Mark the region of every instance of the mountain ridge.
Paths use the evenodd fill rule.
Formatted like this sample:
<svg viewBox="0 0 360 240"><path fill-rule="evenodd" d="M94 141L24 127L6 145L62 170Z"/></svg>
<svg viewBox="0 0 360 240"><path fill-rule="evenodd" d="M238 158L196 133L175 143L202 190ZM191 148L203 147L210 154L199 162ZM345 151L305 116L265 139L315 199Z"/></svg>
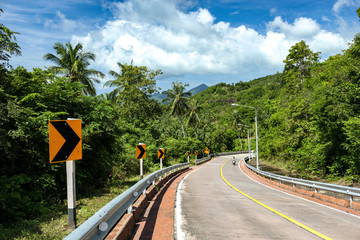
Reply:
<svg viewBox="0 0 360 240"><path fill-rule="evenodd" d="M208 87L206 84L200 84L200 85L189 90L189 91L191 94L191 96L193 96L209 88ZM163 99L164 99L168 96L164 93L167 91L163 91L162 93L157 94L153 94L151 97L151 99L153 99L161 103Z"/></svg>

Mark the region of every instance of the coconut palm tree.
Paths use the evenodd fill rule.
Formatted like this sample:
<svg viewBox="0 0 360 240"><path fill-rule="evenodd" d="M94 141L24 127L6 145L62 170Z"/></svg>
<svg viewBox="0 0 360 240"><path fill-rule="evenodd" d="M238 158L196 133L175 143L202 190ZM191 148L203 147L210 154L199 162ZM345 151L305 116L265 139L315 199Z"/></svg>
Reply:
<svg viewBox="0 0 360 240"><path fill-rule="evenodd" d="M96 95L96 91L94 83L101 83L98 79L99 77L102 78L106 76L99 71L92 69L86 69L90 64L90 60L95 61L95 54L89 51L84 51L81 43L77 43L74 48L70 42L63 44L58 42L52 47L56 50L56 55L50 53L44 54L44 59L54 62L57 66L50 66L49 70L53 71L56 74L62 74L69 79L74 82L79 82L85 85L83 90L85 94L94 96Z"/></svg>
<svg viewBox="0 0 360 240"><path fill-rule="evenodd" d="M201 109L202 109L200 105L198 105L198 101L195 99L191 99L189 106L188 119L188 125L194 127L195 135L196 139L198 139L197 129L197 125L200 121L199 115L198 115Z"/></svg>
<svg viewBox="0 0 360 240"><path fill-rule="evenodd" d="M105 88L105 86L112 87L116 87L110 94L110 98L113 102L120 103L121 103L123 99L118 95L123 92L127 92L127 89L131 87L132 85L136 85L137 83L137 78L140 77L139 71L134 72L135 68L133 65L133 61L132 60L130 65L124 64L117 62L118 67L121 68L119 72L113 71L115 70L110 70L109 73L115 79L107 81L104 85Z"/></svg>
<svg viewBox="0 0 360 240"><path fill-rule="evenodd" d="M166 91L166 92L167 97L161 101L164 102L170 102L171 104L171 115L176 116L179 118L181 125L184 138L185 137L186 137L182 120L182 116L186 113L189 107L187 104L187 98L191 96L191 92L185 92L185 87L189 85L187 84L184 85L180 82L173 82L173 88Z"/></svg>

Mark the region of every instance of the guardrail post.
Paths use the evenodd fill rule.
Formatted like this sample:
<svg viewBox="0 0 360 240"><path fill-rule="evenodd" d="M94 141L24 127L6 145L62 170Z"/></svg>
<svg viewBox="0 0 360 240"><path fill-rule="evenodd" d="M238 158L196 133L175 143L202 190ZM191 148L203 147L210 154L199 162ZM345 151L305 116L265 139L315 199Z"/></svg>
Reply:
<svg viewBox="0 0 360 240"><path fill-rule="evenodd" d="M127 210L128 215L129 214L132 213L133 208L131 204Z"/></svg>
<svg viewBox="0 0 360 240"><path fill-rule="evenodd" d="M351 194L350 196L350 208L351 208L353 200L353 196Z"/></svg>

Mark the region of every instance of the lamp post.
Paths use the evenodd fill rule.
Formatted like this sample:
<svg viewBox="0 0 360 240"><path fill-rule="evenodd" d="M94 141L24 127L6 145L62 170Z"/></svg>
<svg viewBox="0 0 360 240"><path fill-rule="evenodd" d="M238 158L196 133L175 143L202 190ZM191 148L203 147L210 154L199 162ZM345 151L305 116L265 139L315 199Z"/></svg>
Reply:
<svg viewBox="0 0 360 240"><path fill-rule="evenodd" d="M241 105L233 103L232 106L237 106L251 108L255 110L255 120L256 136L256 164L257 169L259 169L259 165L258 156L259 155L258 150L258 138L257 123L257 109L254 107L243 105Z"/></svg>

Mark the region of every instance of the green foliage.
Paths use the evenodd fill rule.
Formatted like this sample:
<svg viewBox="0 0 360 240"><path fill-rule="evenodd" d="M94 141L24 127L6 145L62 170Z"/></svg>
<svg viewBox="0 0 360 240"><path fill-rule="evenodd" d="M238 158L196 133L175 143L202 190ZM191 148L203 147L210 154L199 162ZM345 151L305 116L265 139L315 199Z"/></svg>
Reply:
<svg viewBox="0 0 360 240"><path fill-rule="evenodd" d="M153 71L144 66L135 66L131 63L130 65L126 64L117 63L120 69L119 73L112 70L110 71L110 75L116 79L107 81L103 86L116 87L109 95L109 99L120 106L124 117L127 117L131 121L135 119L141 119L152 118L157 115L160 115L161 111L160 106L156 100L150 99L151 95L156 92L156 82L155 77L163 72L159 70Z"/></svg>
<svg viewBox="0 0 360 240"><path fill-rule="evenodd" d="M283 62L285 63L284 69L284 73L287 73L284 77L286 83L289 87L289 91L293 86L297 89L302 89L306 78L309 77L311 68L319 61L320 56L320 52L314 53L303 40L294 45L289 51L289 53L286 58Z"/></svg>
<svg viewBox="0 0 360 240"><path fill-rule="evenodd" d="M199 152L206 147L203 142L195 138L185 137L187 138L174 139L176 138L169 138L164 142L165 154L165 159L166 163L175 159L179 159L182 163L183 162L187 161L187 157L186 153L189 149L192 155L193 155L195 150L198 150Z"/></svg>
<svg viewBox="0 0 360 240"><path fill-rule="evenodd" d="M92 188L101 187L113 177L122 179L124 176L138 174L138 165L134 159L135 153L135 145L140 141L148 142L150 151L156 152L156 143L151 134L158 134L150 122L141 123L141 129L122 118L122 109L103 98L86 96L82 94L82 84L69 80L71 79L57 77L48 71L35 69L31 73L21 67L7 73L5 77L1 79L0 96L0 145L1 177L0 186L3 196L8 196L1 199L1 207L2 215L1 224L10 224L17 219L21 218L30 219L37 215L33 213L51 201L60 201L66 197L65 164L49 164L48 149L48 121L73 117L82 119L83 127L83 159L76 162L77 168L77 188L80 196ZM154 165L155 154L148 154L148 159L145 163L145 171L150 170ZM12 218L7 217L12 214Z"/></svg>
<svg viewBox="0 0 360 240"><path fill-rule="evenodd" d="M182 116L185 115L189 107L187 103L187 97L191 96L191 92L185 92L185 87L188 85L184 85L181 83L177 82L173 82L173 88L166 91L167 98L163 99L163 102L169 102L170 100L171 106L171 115L176 116L179 118L181 124L183 135L184 138L186 136L182 120Z"/></svg>
<svg viewBox="0 0 360 240"><path fill-rule="evenodd" d="M194 127L195 137L198 138L197 127L197 126L200 121L199 114L202 106L198 105L198 101L196 99L192 99L190 102L189 107L189 111L187 115L188 119L188 125Z"/></svg>
<svg viewBox="0 0 360 240"><path fill-rule="evenodd" d="M16 43L16 39L15 35L20 33L12 31L0 23L0 62L1 60L0 67L1 69L7 67L9 67L8 61L10 60L11 55L21 55L20 46ZM1 10L0 8L0 12L3 12L2 8Z"/></svg>
<svg viewBox="0 0 360 240"><path fill-rule="evenodd" d="M95 54L89 51L84 51L81 43L77 43L74 48L71 43L67 43L64 45L58 42L54 44L54 48L58 56L50 53L44 55L44 59L54 62L57 65L49 67L49 69L56 74L61 74L72 81L80 82L80 83L84 84L83 92L92 96L96 96L96 90L94 84L101 82L96 78L101 77L102 79L105 75L99 71L92 69L87 69L90 64L90 60L95 62Z"/></svg>

